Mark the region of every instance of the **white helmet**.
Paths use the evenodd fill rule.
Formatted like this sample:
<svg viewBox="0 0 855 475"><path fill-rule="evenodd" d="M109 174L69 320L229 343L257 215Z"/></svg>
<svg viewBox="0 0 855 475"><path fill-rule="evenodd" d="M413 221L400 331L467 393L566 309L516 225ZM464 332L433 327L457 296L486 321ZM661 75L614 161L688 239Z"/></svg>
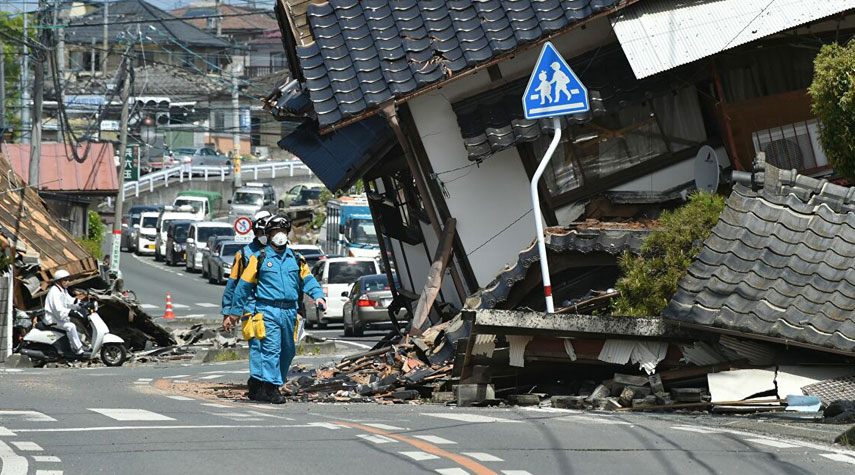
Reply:
<svg viewBox="0 0 855 475"><path fill-rule="evenodd" d="M67 271L63 269L59 270L54 273L54 280L57 281L70 277L70 273Z"/></svg>
<svg viewBox="0 0 855 475"><path fill-rule="evenodd" d="M258 221L260 219L265 218L271 216L271 212L264 210L256 212L253 216L252 221L254 223Z"/></svg>

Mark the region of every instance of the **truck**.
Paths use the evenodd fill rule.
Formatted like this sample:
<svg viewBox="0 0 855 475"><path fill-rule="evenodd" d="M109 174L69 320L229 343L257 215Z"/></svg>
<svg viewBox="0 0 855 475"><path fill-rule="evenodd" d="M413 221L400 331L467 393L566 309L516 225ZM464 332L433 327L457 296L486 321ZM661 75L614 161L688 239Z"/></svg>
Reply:
<svg viewBox="0 0 855 475"><path fill-rule="evenodd" d="M380 254L378 239L366 197L362 196L348 196L329 200L326 205L326 219L321 228L318 243L327 254L354 257L367 257L378 258Z"/></svg>
<svg viewBox="0 0 855 475"><path fill-rule="evenodd" d="M201 221L213 219L222 207L222 195L216 192L201 190L188 190L179 192L173 203L173 207L190 206L197 217L194 219Z"/></svg>

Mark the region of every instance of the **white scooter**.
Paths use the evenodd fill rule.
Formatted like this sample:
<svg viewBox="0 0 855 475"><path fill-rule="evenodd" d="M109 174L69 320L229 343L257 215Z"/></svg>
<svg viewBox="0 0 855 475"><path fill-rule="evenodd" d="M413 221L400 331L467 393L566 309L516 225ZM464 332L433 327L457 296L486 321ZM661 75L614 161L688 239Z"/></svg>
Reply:
<svg viewBox="0 0 855 475"><path fill-rule="evenodd" d="M98 354L106 366L121 366L127 359L127 351L122 338L110 333L108 327L97 312L98 306L97 302L91 301L84 301L77 307L77 312L84 321L88 321L91 328L91 349L79 355L73 352L66 332L59 328L52 326L45 325L41 320L25 335L16 351L42 363L60 360L89 360Z"/></svg>

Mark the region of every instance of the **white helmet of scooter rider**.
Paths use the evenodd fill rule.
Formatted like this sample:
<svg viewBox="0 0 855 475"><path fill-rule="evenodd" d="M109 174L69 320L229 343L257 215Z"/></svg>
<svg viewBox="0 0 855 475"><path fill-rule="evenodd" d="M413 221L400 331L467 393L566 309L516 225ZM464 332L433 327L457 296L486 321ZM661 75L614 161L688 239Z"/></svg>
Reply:
<svg viewBox="0 0 855 475"><path fill-rule="evenodd" d="M70 277L70 273L67 271L63 269L59 270L54 273L54 281L56 281L57 282Z"/></svg>

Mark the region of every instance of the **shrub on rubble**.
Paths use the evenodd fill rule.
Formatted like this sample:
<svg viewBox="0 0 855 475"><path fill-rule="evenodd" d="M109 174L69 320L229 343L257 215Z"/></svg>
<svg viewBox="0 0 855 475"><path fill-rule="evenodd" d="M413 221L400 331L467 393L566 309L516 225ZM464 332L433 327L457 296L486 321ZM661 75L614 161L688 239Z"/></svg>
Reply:
<svg viewBox="0 0 855 475"><path fill-rule="evenodd" d="M102 248L102 244L105 233L105 227L98 213L94 211L88 211L88 221L87 238L78 238L77 240L91 255L97 259L101 259L103 257Z"/></svg>
<svg viewBox="0 0 855 475"><path fill-rule="evenodd" d="M814 77L808 91L812 101L812 111L821 123L820 140L823 150L837 172L851 180L855 180L855 116L855 45L855 41L850 41L846 46L834 43L823 45L814 62Z"/></svg>
<svg viewBox="0 0 855 475"><path fill-rule="evenodd" d="M685 274L689 266L700 251L702 243L709 235L724 208L725 200L722 196L700 192L691 195L685 205L672 211L664 211L660 217L661 232L653 233L646 238L638 254L624 253L618 261L623 276L618 280L616 288L621 293L612 306L612 314L624 316L650 316L659 315L676 292L678 280Z"/></svg>

